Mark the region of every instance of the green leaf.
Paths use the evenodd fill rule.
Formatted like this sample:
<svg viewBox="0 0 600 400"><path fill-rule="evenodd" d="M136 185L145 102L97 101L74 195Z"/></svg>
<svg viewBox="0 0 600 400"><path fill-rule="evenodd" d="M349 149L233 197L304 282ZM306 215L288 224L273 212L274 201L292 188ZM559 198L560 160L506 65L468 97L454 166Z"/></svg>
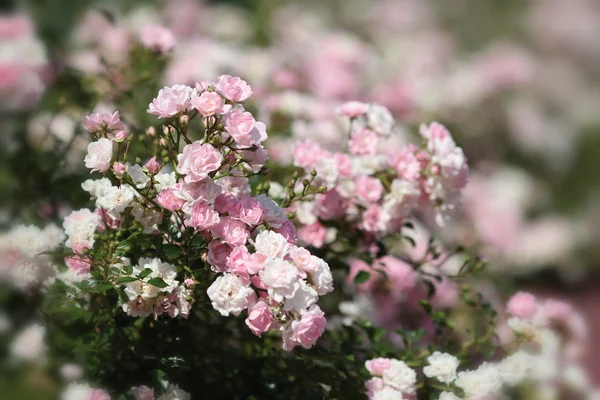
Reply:
<svg viewBox="0 0 600 400"><path fill-rule="evenodd" d="M126 265L122 267L122 272L127 275L131 275L133 271L133 266L131 265Z"/></svg>
<svg viewBox="0 0 600 400"><path fill-rule="evenodd" d="M148 268L145 268L144 270L140 272L137 276L140 279L142 279L146 277L152 273L152 269Z"/></svg>
<svg viewBox="0 0 600 400"><path fill-rule="evenodd" d="M163 253L164 253L167 259L172 260L178 258L182 255L182 250L179 246L170 244L167 244L162 246Z"/></svg>
<svg viewBox="0 0 600 400"><path fill-rule="evenodd" d="M136 281L139 279L135 277L120 277L115 280L117 282L115 283L122 284Z"/></svg>
<svg viewBox="0 0 600 400"><path fill-rule="evenodd" d="M148 283L162 289L168 286L164 281L162 278L160 278L156 277L158 278L153 278L148 281Z"/></svg>
<svg viewBox="0 0 600 400"><path fill-rule="evenodd" d="M354 283L356 284L360 284L365 282L369 280L370 276L370 273L366 271L360 271L356 276L354 279Z"/></svg>

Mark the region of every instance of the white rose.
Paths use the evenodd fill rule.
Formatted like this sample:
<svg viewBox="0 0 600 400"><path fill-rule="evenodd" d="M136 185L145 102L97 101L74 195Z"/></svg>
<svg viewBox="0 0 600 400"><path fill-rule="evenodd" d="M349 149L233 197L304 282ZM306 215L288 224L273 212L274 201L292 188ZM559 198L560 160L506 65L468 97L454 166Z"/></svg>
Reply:
<svg viewBox="0 0 600 400"><path fill-rule="evenodd" d="M236 316L256 302L256 293L236 275L227 273L218 277L208 289L207 293L214 309L224 316L231 314Z"/></svg>
<svg viewBox="0 0 600 400"><path fill-rule="evenodd" d="M393 132L395 121L390 111L385 107L381 105L377 104L370 104L369 110L367 112L367 123L368 127L381 135L389 135Z"/></svg>
<svg viewBox="0 0 600 400"><path fill-rule="evenodd" d="M258 273L264 283L268 288L268 293L275 301L282 302L286 298L292 298L296 293L299 288L299 271L294 265L287 261L276 259L267 259L263 270Z"/></svg>
<svg viewBox="0 0 600 400"><path fill-rule="evenodd" d="M105 138L102 138L97 141L93 142L88 145L88 152L84 160L86 168L92 168L92 171L105 172L110 168L113 149L113 145L111 141Z"/></svg>
<svg viewBox="0 0 600 400"><path fill-rule="evenodd" d="M333 279L329 265L323 260L318 258L317 266L314 272L310 272L311 279L313 286L318 294L319 295L324 295L333 291Z"/></svg>
<svg viewBox="0 0 600 400"><path fill-rule="evenodd" d="M430 378L435 378L443 383L450 383L456 379L456 371L460 362L457 358L447 353L442 353L437 351L427 358L429 365L424 367L423 371L424 375Z"/></svg>
<svg viewBox="0 0 600 400"><path fill-rule="evenodd" d="M404 393L413 393L414 391L417 380L417 376L415 371L406 365L403 361L395 360L391 360L391 366L383 372L383 377L384 383L389 386Z"/></svg>
<svg viewBox="0 0 600 400"><path fill-rule="evenodd" d="M275 258L282 259L288 252L289 248L289 244L285 238L285 237L278 233L269 230L265 230L258 234L254 242L255 248L257 253L264 255L269 258Z"/></svg>
<svg viewBox="0 0 600 400"><path fill-rule="evenodd" d="M137 164L133 165L127 165L127 172L130 177L135 185L138 189L142 189L146 187L150 181L150 179L145 173L140 165Z"/></svg>
<svg viewBox="0 0 600 400"><path fill-rule="evenodd" d="M111 218L115 219L119 219L122 213L132 202L134 198L134 193L132 189L126 185L123 185L119 187L112 186L111 188L107 189L105 193L96 200L96 205L99 207L104 209Z"/></svg>
<svg viewBox="0 0 600 400"><path fill-rule="evenodd" d="M295 310L299 312L308 309L311 305L316 304L318 299L318 295L314 288L310 287L304 280L299 280L299 287L293 297L286 299L284 307L285 311Z"/></svg>
<svg viewBox="0 0 600 400"><path fill-rule="evenodd" d="M108 178L100 178L102 179L95 180L89 179L85 181L81 185L82 189L88 192L93 197L99 197L103 195L107 189L113 186Z"/></svg>
<svg viewBox="0 0 600 400"><path fill-rule="evenodd" d="M46 351L46 347L44 343L44 339L46 330L45 327L39 324L32 324L27 327L17 335L11 344L11 354L18 359L32 362L37 360L44 356Z"/></svg>
<svg viewBox="0 0 600 400"><path fill-rule="evenodd" d="M260 202L264 209L263 220L271 227L276 229L281 227L287 220L287 216L284 210L273 200L264 194L261 194L255 197L255 199Z"/></svg>

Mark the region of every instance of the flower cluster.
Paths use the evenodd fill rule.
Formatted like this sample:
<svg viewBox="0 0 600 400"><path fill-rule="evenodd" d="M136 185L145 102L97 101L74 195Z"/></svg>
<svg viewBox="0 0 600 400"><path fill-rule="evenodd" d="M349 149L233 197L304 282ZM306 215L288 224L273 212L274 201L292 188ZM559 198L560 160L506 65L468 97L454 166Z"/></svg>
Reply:
<svg viewBox="0 0 600 400"><path fill-rule="evenodd" d="M45 280L54 274L54 264L50 258L42 253L54 250L64 240L64 235L56 225L50 224L45 229L40 229L34 226L28 226L20 225L5 233L0 236L0 281L9 283L22 290L30 290L39 288Z"/></svg>
<svg viewBox="0 0 600 400"><path fill-rule="evenodd" d="M239 315L243 310L248 309L247 325L258 337L268 330L278 330L282 332L284 349L290 350L297 344L309 349L324 331L325 325L324 314L316 304L319 296L333 291L333 279L328 265L321 259L310 254L306 249L295 246L294 242L274 231L264 230L255 237L253 244L255 251L252 255L244 245L232 249L226 259L225 273L216 280L207 291L215 309L225 316L230 314Z"/></svg>
<svg viewBox="0 0 600 400"><path fill-rule="evenodd" d="M402 399L404 394L409 395L414 394L416 390L417 378L416 372L402 361L394 359L379 358L366 361L365 365L367 369L374 377L365 383L369 399L381 400L397 398L395 399Z"/></svg>
<svg viewBox="0 0 600 400"><path fill-rule="evenodd" d="M339 112L351 120L351 128L348 153L326 151L312 141L303 141L296 144L293 150L294 164L308 171L316 171L317 180L328 188L326 193L316 195L314 200L297 205L297 220L304 225L299 231L300 239L316 247L321 247L327 234L324 222L340 220L348 222L368 236L379 236L398 231L407 216L419 212L442 225L459 202L461 193L466 184L468 169L463 151L456 145L447 129L435 122L428 126L422 125L420 129L422 140L421 147L412 144L404 145L397 153L390 155L380 152L380 145L393 131L394 121L386 108L377 105L353 102L342 105Z"/></svg>
<svg viewBox="0 0 600 400"><path fill-rule="evenodd" d="M268 156L261 143L267 139L266 127L239 104L253 94L250 86L240 78L224 75L215 82L198 82L194 88L182 85L163 88L148 107L148 112L164 120L163 137L154 139L155 143L167 156L161 164L155 155L142 165L126 162L128 146L119 145L129 139L118 113L89 115L85 122L85 128L99 139L89 145L85 163L90 170L114 175L117 185L107 177L85 181L82 187L95 199L96 211L84 209L74 211L64 219L63 227L68 238L65 244L74 254L65 259L67 266L77 274L88 274L94 270L95 261L91 253L105 245L96 243L96 238L129 229L131 224L150 236L160 236L179 251L195 241L202 244L198 259L206 263L213 272L220 274L206 291L214 308L223 315L237 315L248 309L247 325L258 337L268 330L281 331L285 349L289 350L296 346L311 347L325 329L325 315L316 304L319 297L333 290L332 275L327 263L296 244L296 229L282 208L264 193L253 196L248 176L260 173ZM127 314L137 317L166 315L187 318L190 314L196 280L188 265L182 278L182 268L156 257L140 257L134 267L122 253L110 262L120 272L110 280L123 287L127 300L121 306ZM192 141L189 136L195 117L202 119L203 139ZM155 131L149 130L148 135L153 136ZM186 263L193 262L187 255Z"/></svg>

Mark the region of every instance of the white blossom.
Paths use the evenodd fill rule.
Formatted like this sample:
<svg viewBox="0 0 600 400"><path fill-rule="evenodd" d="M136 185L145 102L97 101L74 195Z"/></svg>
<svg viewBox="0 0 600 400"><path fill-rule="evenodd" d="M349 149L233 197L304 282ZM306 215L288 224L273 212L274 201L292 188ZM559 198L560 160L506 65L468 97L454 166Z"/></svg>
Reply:
<svg viewBox="0 0 600 400"><path fill-rule="evenodd" d="M214 309L224 316L233 315L239 315L242 311L246 309L256 302L256 294L241 278L234 274L225 273L217 278L208 289L207 293L212 303Z"/></svg>
<svg viewBox="0 0 600 400"><path fill-rule="evenodd" d="M391 360L391 366L383 372L383 380L385 384L391 386L391 387L404 393L412 393L415 391L415 387L417 380L417 376L415 371L406 365L403 361L397 360Z"/></svg>
<svg viewBox="0 0 600 400"><path fill-rule="evenodd" d="M457 358L447 353L442 353L437 351L427 358L427 360L429 365L424 367L423 371L424 375L430 378L435 378L443 383L449 383L456 379L456 371L460 362Z"/></svg>

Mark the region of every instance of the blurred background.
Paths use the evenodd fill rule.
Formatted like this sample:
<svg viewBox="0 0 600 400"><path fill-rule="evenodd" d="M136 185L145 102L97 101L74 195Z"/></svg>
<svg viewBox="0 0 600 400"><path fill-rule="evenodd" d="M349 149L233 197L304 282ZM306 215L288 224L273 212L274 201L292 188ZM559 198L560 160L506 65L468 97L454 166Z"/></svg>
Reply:
<svg viewBox="0 0 600 400"><path fill-rule="evenodd" d="M288 159L293 141L309 138L332 150L342 145L342 136L324 112L346 100L377 102L387 106L402 124L398 141L410 136L419 123L436 120L446 125L468 156L471 171L470 182L457 219L436 233L448 243L476 247L489 260L489 274L507 294L519 289L567 299L587 317L591 347L587 361L594 384L600 384L600 324L600 204L600 6L599 0L308 0L172 1L4 0L0 2L0 142L5 155L0 160L0 225L7 230L16 223L39 224L59 220L84 201L85 194L72 191L89 175L81 163L89 140L81 128L83 117L100 106L139 99L139 109L128 110L142 122L148 102L162 85L187 84L231 72L250 82L257 96L251 105L271 129L268 144L273 163ZM1 351L7 355L13 337L34 313L35 294L28 292L29 282L19 282L0 269L0 280L9 284L0 290L0 301L8 307L0 316ZM176 46L157 61L136 54L136 44L144 43L144 29L150 26L167 27L174 35ZM11 365L0 370L0 389L16 376ZM40 372L39 385L52 385Z"/></svg>

